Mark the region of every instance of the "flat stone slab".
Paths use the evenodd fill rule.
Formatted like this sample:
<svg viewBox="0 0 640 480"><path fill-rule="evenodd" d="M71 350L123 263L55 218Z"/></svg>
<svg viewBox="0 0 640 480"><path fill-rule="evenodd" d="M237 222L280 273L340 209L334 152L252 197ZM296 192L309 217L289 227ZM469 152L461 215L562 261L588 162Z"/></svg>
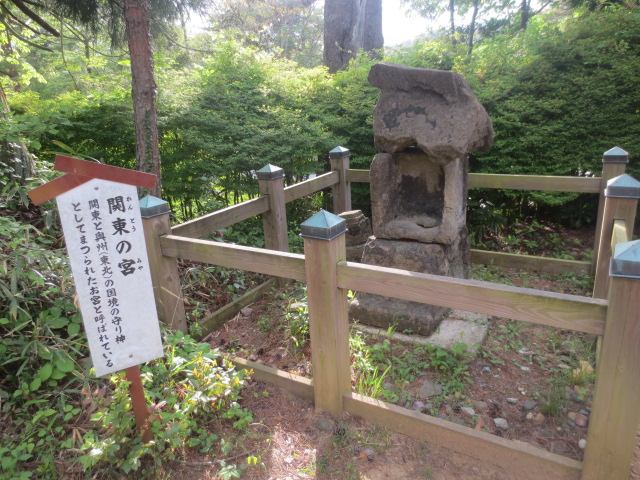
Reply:
<svg viewBox="0 0 640 480"><path fill-rule="evenodd" d="M474 313L457 310L453 310L449 314L431 334L427 336L419 335L409 335L401 333L394 333L392 338L403 343L425 344L429 344L437 346L446 350L450 350L459 342L465 343L468 347L468 351L476 356L480 347L485 341L488 333L488 316ZM387 330L360 324L355 324L355 328L365 333L372 335L383 337L387 337Z"/></svg>

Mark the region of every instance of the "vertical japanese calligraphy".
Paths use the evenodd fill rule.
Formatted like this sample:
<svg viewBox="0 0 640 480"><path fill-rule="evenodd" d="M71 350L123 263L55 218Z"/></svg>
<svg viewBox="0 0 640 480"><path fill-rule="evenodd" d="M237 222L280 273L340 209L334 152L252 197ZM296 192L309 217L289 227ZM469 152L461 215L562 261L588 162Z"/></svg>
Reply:
<svg viewBox="0 0 640 480"><path fill-rule="evenodd" d="M162 344L152 287L136 187L103 180L95 179L57 197L58 206L83 319L96 375L100 376L136 365L162 356Z"/></svg>

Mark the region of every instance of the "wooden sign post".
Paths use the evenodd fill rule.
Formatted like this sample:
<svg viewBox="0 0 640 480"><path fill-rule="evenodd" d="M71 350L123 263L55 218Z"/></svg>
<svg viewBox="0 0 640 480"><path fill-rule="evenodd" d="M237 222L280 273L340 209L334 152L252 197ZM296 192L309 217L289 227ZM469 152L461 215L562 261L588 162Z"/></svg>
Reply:
<svg viewBox="0 0 640 480"><path fill-rule="evenodd" d="M138 364L164 356L154 297L136 186L151 187L156 183L156 176L148 174L66 157L57 156L55 169L69 173L28 193L36 204L56 197L69 257L96 377L124 369L131 384L130 393L137 426L146 443L153 438L147 424L148 412Z"/></svg>

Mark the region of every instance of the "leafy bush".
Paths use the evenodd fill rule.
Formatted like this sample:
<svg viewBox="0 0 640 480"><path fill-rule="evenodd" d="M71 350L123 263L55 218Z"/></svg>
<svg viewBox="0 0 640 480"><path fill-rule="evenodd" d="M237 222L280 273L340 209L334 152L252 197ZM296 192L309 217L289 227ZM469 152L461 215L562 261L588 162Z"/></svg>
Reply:
<svg viewBox="0 0 640 480"><path fill-rule="evenodd" d="M114 478L121 478L132 471L139 470L143 477L154 478L155 471L163 462L181 457L185 447L195 448L203 453L225 444L213 430L217 421L222 418L232 421L235 428L244 429L252 419L251 413L239 405L240 391L248 374L245 370L236 371L230 361L217 350L212 350L208 344L198 343L180 332L167 334L164 340L165 356L149 363L141 368L143 385L148 399L152 404L149 422L154 436L152 443L144 444L136 430L135 420L131 413L129 386L122 373L110 376L112 395L105 397L90 395L87 401L96 403L99 407L90 419L99 427L84 434L81 450L86 453L77 459L86 471L110 471Z"/></svg>

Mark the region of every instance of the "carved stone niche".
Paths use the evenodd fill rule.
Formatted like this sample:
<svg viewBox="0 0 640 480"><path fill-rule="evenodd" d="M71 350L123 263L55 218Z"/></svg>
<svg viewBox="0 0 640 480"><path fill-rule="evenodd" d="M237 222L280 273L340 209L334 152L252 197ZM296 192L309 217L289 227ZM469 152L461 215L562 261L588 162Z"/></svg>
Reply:
<svg viewBox="0 0 640 480"><path fill-rule="evenodd" d="M374 140L380 153L375 156L371 166L372 235L364 247L362 263L432 274L467 278L469 265L469 240L466 224L468 152L489 149L493 136L491 121L463 78L455 73L378 63L370 70L369 83L381 89L381 95L374 111ZM384 328L395 323L397 329L427 335L438 326L446 308L392 299L376 295L359 293L350 306L350 315L360 322Z"/></svg>

